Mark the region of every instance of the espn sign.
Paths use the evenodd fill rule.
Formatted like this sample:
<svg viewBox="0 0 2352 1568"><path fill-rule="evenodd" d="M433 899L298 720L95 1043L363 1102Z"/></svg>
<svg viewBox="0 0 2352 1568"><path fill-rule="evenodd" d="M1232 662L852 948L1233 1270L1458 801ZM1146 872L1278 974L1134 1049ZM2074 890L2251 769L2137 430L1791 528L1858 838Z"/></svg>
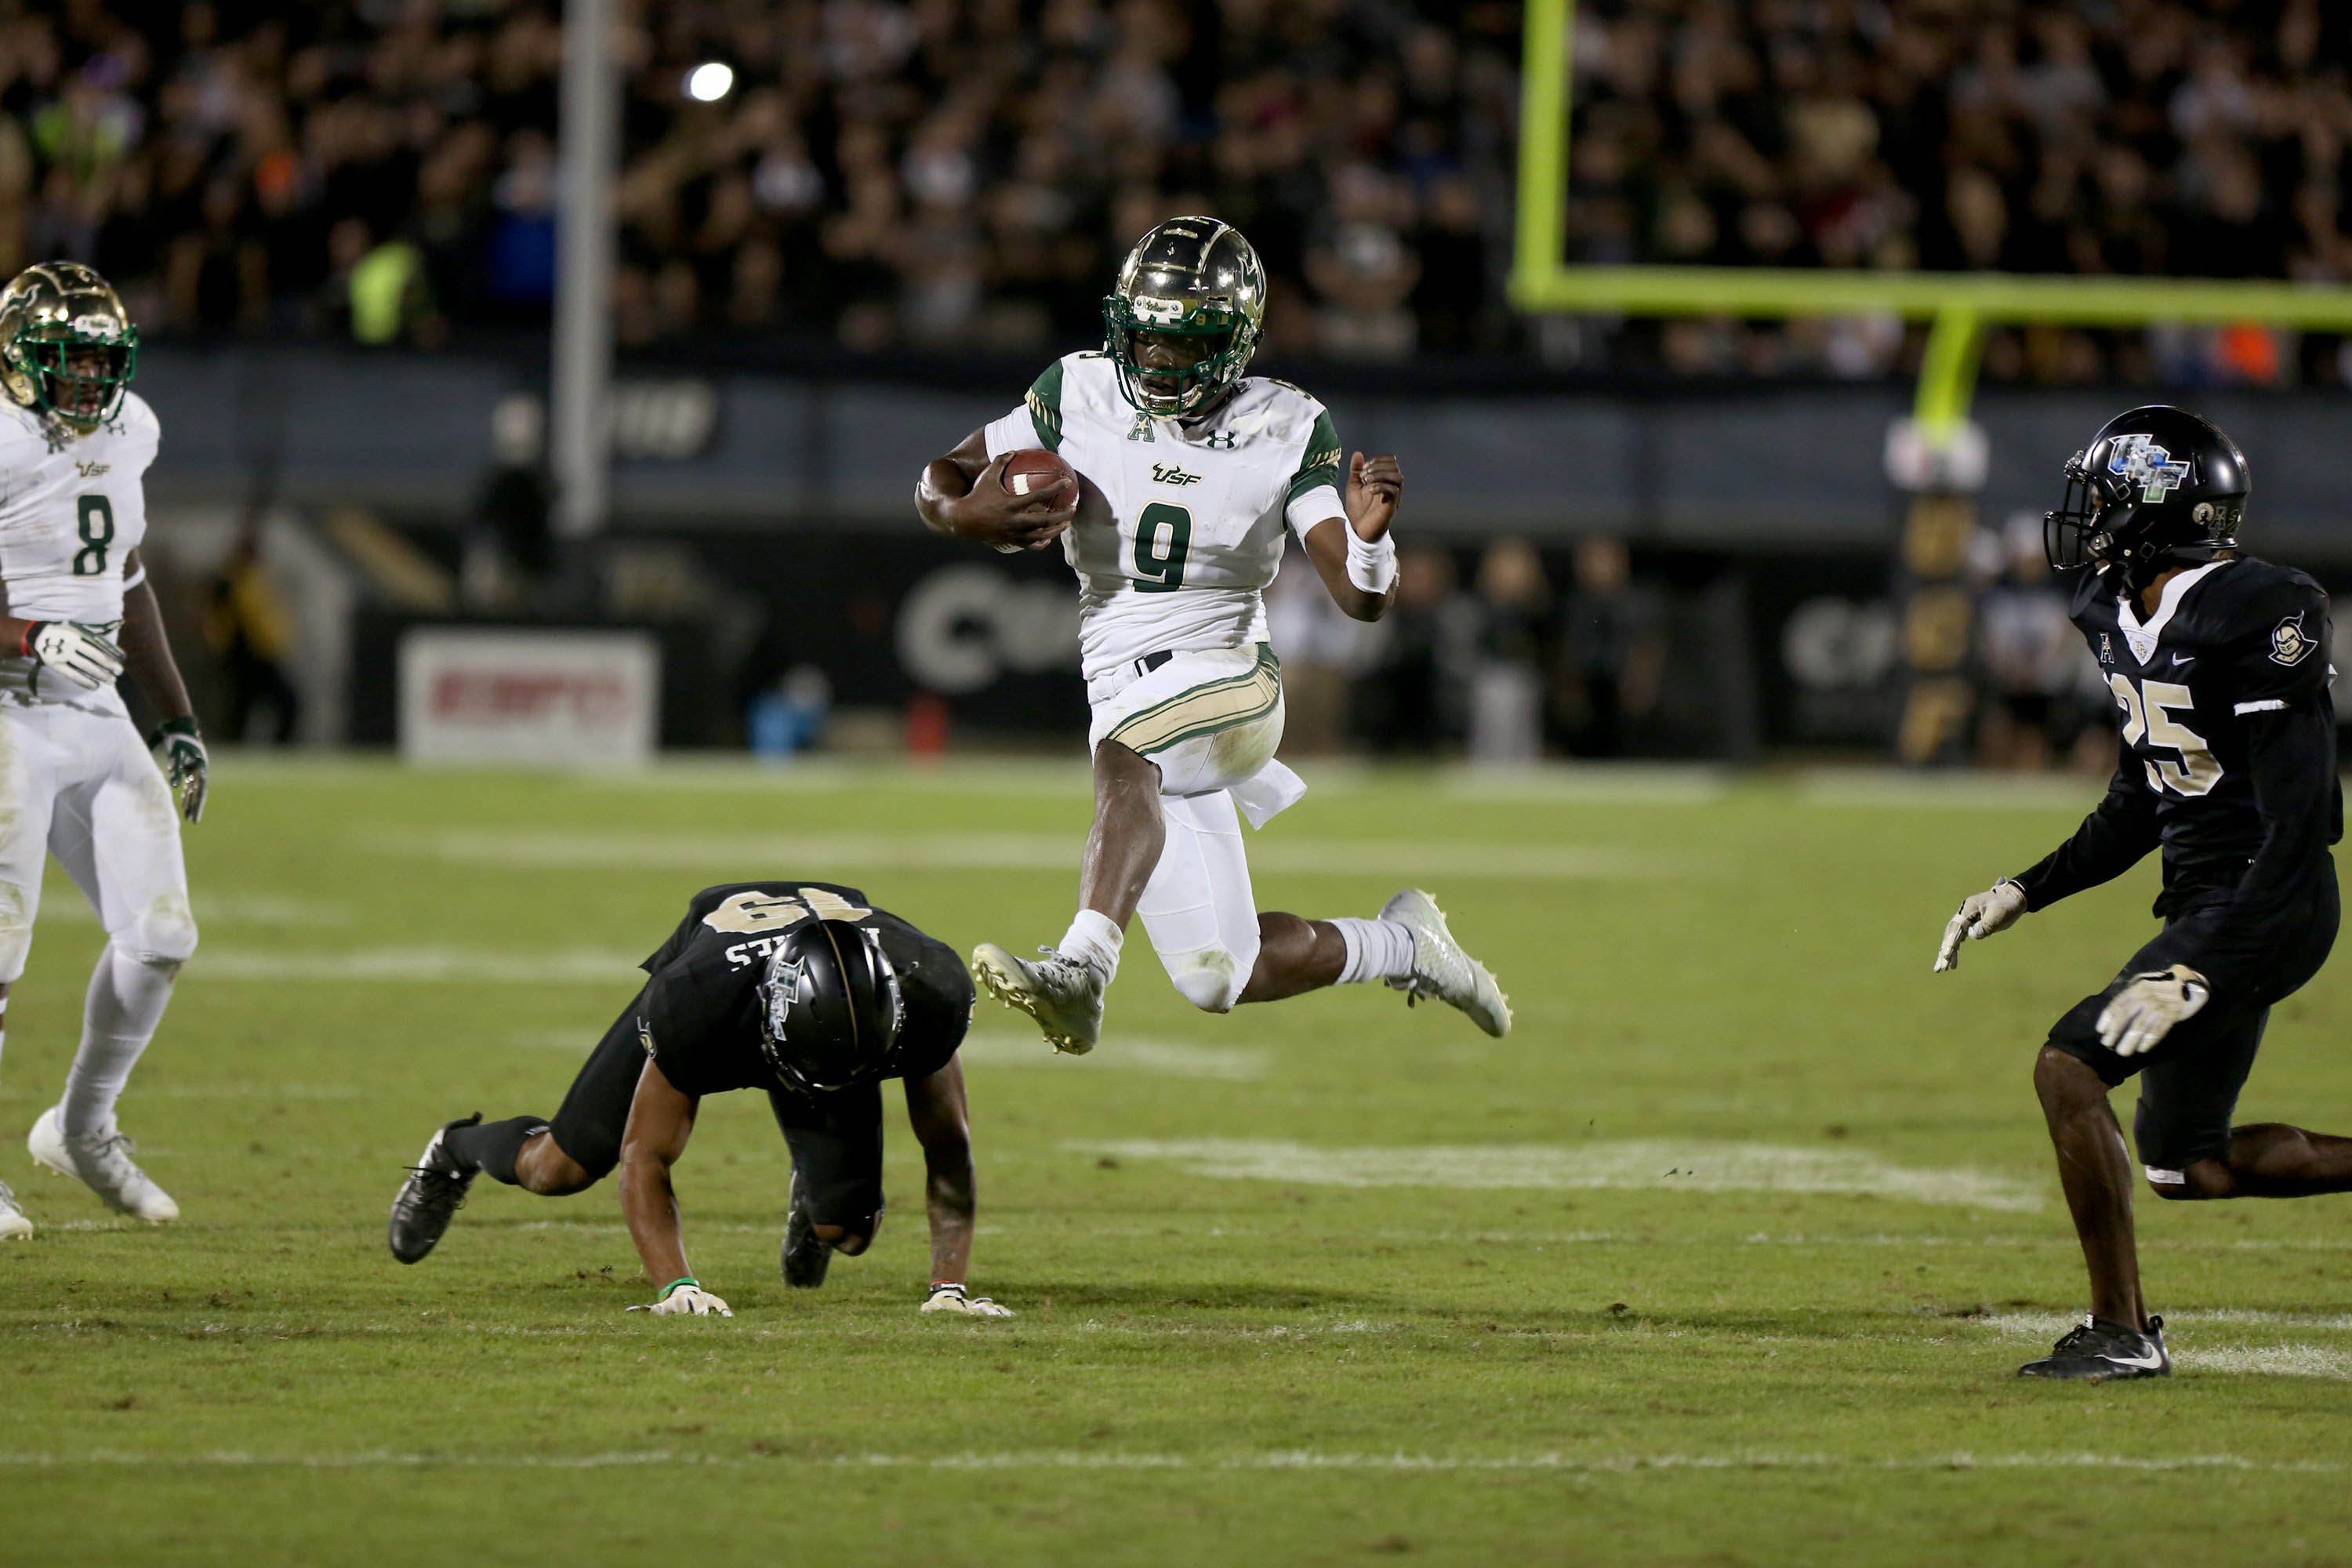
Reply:
<svg viewBox="0 0 2352 1568"><path fill-rule="evenodd" d="M399 646L399 748L404 761L417 763L503 763L569 766L616 766L644 763L655 752L659 719L660 655L653 635L629 631L469 627L415 627L403 634Z"/></svg>

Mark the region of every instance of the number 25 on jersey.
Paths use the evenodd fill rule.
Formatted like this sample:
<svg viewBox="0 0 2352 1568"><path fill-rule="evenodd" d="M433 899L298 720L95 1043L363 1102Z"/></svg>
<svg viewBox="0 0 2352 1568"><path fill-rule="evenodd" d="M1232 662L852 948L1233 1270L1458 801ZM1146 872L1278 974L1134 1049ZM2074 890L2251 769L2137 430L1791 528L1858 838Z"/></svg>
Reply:
<svg viewBox="0 0 2352 1568"><path fill-rule="evenodd" d="M2144 735L2152 747L2177 751L2179 762L2166 759L2146 763L2149 787L2159 792L2168 788L2181 795L2197 796L2209 793L2220 780L2223 772L2203 738L2173 717L2174 710L2194 710L2194 698L2186 685L2147 680L2137 688L2121 673L2110 674L2110 687L2125 714L2123 742L2137 747Z"/></svg>

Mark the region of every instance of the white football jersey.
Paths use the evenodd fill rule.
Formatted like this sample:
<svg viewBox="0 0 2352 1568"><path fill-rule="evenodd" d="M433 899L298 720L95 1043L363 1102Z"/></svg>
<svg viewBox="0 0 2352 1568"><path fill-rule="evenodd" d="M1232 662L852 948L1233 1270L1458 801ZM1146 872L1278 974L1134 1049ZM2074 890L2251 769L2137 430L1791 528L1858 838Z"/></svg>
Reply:
<svg viewBox="0 0 2352 1568"><path fill-rule="evenodd" d="M131 392L111 422L75 439L53 440L48 423L14 404L0 404L0 581L5 581L7 614L21 618L110 626L122 619L124 561L143 539L145 525L142 476L156 458L160 424L146 401Z"/></svg>
<svg viewBox="0 0 2352 1568"><path fill-rule="evenodd" d="M1192 422L1147 416L1125 402L1109 356L1097 352L1068 354L1038 376L1023 405L985 427L988 455L1040 447L1055 451L1107 498L1110 519L1082 519L1064 536L1064 552L1080 579L1082 670L1090 680L1149 654L1231 648L1268 640L1263 594L1280 568L1286 526L1300 536L1326 519L1342 518L1343 457L1329 416L1320 403L1287 382L1250 376L1210 416Z"/></svg>

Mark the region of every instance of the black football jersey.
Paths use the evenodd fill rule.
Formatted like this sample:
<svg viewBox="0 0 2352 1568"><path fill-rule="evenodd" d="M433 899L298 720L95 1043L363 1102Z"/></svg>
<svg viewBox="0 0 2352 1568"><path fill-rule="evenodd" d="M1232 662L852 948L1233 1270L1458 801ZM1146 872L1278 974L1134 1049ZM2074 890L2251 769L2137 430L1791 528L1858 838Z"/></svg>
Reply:
<svg viewBox="0 0 2352 1568"><path fill-rule="evenodd" d="M871 907L862 891L839 885L790 880L719 885L697 893L674 933L641 965L651 975L637 1006L644 1045L676 1088L695 1097L733 1089L777 1088L777 1080L761 1051L761 1011L758 990L777 937L807 918L843 920L873 929L899 979L904 1015L885 1077L920 1079L944 1067L963 1040L975 995L968 972L954 951L893 913Z"/></svg>
<svg viewBox="0 0 2352 1568"><path fill-rule="evenodd" d="M2319 716L2333 744L2328 600L2316 583L2301 572L2247 556L2189 569L2166 584L2154 612L2144 621L2121 584L2097 572L2084 572L2069 605L2121 710L2121 735L2131 760L2138 762L2153 803L2164 861L2167 899L2236 884L2265 838L2248 758L2248 728L2261 715L2296 710ZM2342 803L2330 766L2326 845L2341 837Z"/></svg>

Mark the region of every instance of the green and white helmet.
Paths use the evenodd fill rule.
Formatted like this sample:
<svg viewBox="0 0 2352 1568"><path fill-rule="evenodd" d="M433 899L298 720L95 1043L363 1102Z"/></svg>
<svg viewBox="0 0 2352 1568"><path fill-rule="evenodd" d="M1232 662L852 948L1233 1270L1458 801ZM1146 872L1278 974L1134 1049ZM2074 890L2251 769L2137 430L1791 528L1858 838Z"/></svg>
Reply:
<svg viewBox="0 0 2352 1568"><path fill-rule="evenodd" d="M94 269L75 261L55 261L30 266L0 291L0 384L11 401L87 433L115 416L134 374L139 335L115 289Z"/></svg>
<svg viewBox="0 0 2352 1568"><path fill-rule="evenodd" d="M1266 277L1256 252L1237 229L1211 216L1184 216L1162 222L1140 238L1121 266L1114 289L1103 301L1107 353L1116 364L1122 396L1137 410L1159 417L1190 416L1211 405L1241 380L1257 344L1265 306ZM1139 360L1146 336L1196 340L1197 358L1186 365L1146 370Z"/></svg>

